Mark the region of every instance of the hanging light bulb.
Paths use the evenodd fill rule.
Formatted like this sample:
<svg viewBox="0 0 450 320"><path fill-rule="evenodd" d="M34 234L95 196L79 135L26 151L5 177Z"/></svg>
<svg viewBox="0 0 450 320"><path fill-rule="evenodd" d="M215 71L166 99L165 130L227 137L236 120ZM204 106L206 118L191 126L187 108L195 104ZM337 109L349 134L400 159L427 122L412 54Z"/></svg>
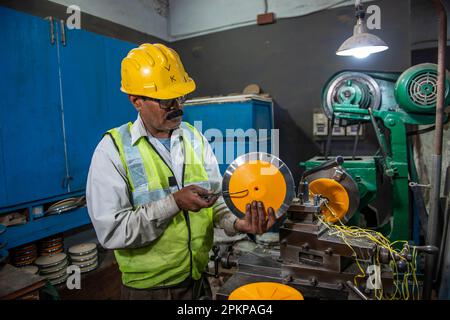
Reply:
<svg viewBox="0 0 450 320"><path fill-rule="evenodd" d="M383 51L388 49L388 47L384 41L377 36L369 33L365 25L364 20L365 12L362 5L360 0L356 0L355 6L357 21L354 27L353 36L344 41L335 54L342 56L353 56L360 59L365 58L371 54Z"/></svg>

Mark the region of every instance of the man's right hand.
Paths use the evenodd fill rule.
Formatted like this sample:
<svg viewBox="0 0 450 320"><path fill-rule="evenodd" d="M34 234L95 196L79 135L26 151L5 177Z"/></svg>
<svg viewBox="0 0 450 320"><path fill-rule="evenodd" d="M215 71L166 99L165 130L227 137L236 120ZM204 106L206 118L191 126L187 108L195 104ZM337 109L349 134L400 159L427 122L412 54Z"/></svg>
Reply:
<svg viewBox="0 0 450 320"><path fill-rule="evenodd" d="M178 206L182 210L186 210L196 212L204 208L209 208L215 203L219 196L211 196L212 192L198 186L194 185L190 185L181 189L173 194L173 196Z"/></svg>

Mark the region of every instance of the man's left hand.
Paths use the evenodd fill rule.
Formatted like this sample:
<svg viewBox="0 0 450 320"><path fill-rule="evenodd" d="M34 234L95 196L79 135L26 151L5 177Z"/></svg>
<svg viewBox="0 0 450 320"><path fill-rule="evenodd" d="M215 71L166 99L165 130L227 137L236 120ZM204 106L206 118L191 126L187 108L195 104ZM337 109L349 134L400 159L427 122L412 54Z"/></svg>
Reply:
<svg viewBox="0 0 450 320"><path fill-rule="evenodd" d="M237 219L235 223L235 229L240 232L245 233L256 234L260 235L266 232L273 226L277 219L276 218L273 208L269 207L267 213L262 202L253 201L251 204L247 204L245 218L243 219Z"/></svg>

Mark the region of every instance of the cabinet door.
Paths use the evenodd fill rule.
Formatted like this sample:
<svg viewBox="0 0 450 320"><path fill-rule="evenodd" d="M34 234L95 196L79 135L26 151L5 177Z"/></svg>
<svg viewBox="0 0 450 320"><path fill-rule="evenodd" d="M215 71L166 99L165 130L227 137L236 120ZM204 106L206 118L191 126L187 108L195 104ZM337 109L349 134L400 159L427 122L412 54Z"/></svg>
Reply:
<svg viewBox="0 0 450 320"><path fill-rule="evenodd" d="M66 174L60 103L60 98L56 44L52 45L50 41L50 24L47 20L2 7L0 7L0 28L1 32L0 51L1 70L0 89L0 207L14 205L24 202L47 198L65 193L67 189L62 186L62 180Z"/></svg>
<svg viewBox="0 0 450 320"><path fill-rule="evenodd" d="M128 51L124 49L132 46L131 45L100 35L83 30L66 30L66 46L60 45L60 61L62 76L62 85L64 112L64 122L66 131L67 151L70 181L70 191L79 191L85 189L88 172L93 152L106 131L130 120L129 114L133 111L131 106L126 106L126 95L120 92L120 62Z"/></svg>
<svg viewBox="0 0 450 320"><path fill-rule="evenodd" d="M121 61L125 58L129 51L139 46L135 44L111 38L105 38L106 59L105 60L107 65L106 76L106 84L108 92L106 98L107 100L108 118L107 122L108 126L105 131L115 127L117 127L127 122L134 122L137 116L137 113L128 98L128 95L120 91L121 83Z"/></svg>

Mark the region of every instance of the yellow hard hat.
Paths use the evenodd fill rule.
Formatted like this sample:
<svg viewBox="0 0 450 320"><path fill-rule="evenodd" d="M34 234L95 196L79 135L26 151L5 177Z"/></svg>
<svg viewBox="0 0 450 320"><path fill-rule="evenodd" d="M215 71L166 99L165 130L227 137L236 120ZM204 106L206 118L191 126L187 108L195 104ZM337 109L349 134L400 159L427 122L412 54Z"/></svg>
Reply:
<svg viewBox="0 0 450 320"><path fill-rule="evenodd" d="M194 80L189 77L183 66L179 56L173 49L169 48L162 44L148 44L146 43L130 51L126 57L122 60L121 69L121 91L129 94L148 97L158 99L173 99L190 93L194 91L196 87Z"/></svg>

